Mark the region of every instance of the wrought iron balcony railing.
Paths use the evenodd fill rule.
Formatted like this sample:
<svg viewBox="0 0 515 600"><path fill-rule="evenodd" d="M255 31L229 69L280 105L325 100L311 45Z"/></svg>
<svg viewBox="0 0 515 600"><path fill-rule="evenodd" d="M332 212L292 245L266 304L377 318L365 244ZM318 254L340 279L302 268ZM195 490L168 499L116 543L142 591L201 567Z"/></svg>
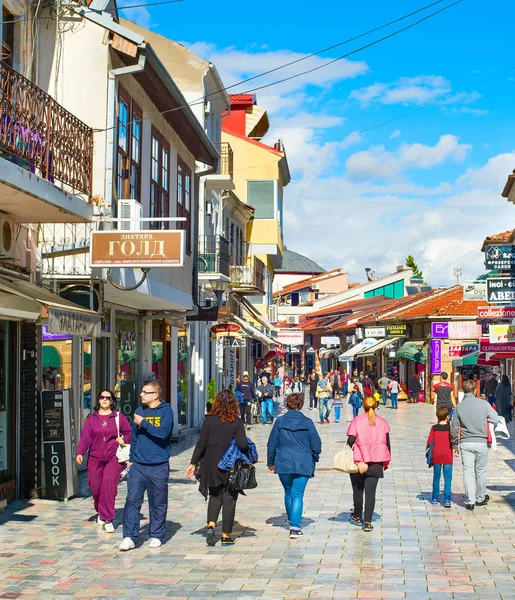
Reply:
<svg viewBox="0 0 515 600"><path fill-rule="evenodd" d="M228 142L221 142L214 145L218 147L220 155L220 174L224 175L228 175L233 179L233 161L234 163L233 150Z"/></svg>
<svg viewBox="0 0 515 600"><path fill-rule="evenodd" d="M52 97L15 70L0 61L0 151L4 157L53 183L57 181L71 188L71 192L78 192L92 197L93 130L55 101Z"/></svg>
<svg viewBox="0 0 515 600"><path fill-rule="evenodd" d="M231 284L233 287L234 291L240 291L246 294L265 294L265 266L263 262L256 257L250 257L249 264L242 266L231 266Z"/></svg>
<svg viewBox="0 0 515 600"><path fill-rule="evenodd" d="M199 240L198 259L198 270L199 274L221 274L228 277L230 273L229 263L230 259L229 248L229 241L221 236L200 236Z"/></svg>

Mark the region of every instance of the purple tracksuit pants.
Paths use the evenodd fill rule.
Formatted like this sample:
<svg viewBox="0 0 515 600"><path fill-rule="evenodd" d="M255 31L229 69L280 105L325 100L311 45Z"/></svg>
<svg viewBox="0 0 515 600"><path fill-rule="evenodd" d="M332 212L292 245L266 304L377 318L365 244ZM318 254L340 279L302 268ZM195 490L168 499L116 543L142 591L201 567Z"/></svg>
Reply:
<svg viewBox="0 0 515 600"><path fill-rule="evenodd" d="M121 473L126 466L118 462L116 457L108 461L101 461L93 459L89 456L88 463L88 481L93 497L95 510L98 514L100 519L107 522L112 522L115 514L115 500L117 493Z"/></svg>

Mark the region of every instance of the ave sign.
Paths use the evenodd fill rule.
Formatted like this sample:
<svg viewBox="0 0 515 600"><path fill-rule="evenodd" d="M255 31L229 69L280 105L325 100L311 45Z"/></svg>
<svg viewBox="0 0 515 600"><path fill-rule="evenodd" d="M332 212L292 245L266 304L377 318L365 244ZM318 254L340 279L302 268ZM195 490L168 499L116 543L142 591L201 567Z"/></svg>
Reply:
<svg viewBox="0 0 515 600"><path fill-rule="evenodd" d="M491 278L487 280L487 302L495 304L496 303L507 303L515 301L515 279L509 278Z"/></svg>

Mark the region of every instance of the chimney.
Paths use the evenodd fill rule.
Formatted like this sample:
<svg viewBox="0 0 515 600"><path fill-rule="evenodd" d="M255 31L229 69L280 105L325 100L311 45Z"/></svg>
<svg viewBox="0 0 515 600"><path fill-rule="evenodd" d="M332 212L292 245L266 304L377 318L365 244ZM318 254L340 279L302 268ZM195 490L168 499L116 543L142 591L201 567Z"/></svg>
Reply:
<svg viewBox="0 0 515 600"><path fill-rule="evenodd" d="M285 152L284 144L283 143L281 139L278 139L274 144L274 149L279 150L277 151Z"/></svg>

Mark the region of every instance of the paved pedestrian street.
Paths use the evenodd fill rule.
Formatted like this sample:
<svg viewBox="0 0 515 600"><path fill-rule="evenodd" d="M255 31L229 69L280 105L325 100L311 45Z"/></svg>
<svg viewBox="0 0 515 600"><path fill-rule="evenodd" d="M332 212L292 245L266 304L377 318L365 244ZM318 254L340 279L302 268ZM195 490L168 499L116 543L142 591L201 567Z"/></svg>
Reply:
<svg viewBox="0 0 515 600"><path fill-rule="evenodd" d="M373 533L366 533L348 522L353 499L348 476L330 469L332 457L344 441L349 414L338 424L317 425L324 443L321 463L306 492L302 539L289 540L278 477L267 472L265 445L270 426L254 426L249 434L257 443L261 458L257 467L259 487L238 500L235 546L208 548L204 542L206 505L195 484L184 477L195 440L194 436L174 447L171 462L167 543L156 551L148 548L145 519L142 539L134 551L120 553L122 508L127 484L123 481L117 499L116 534L106 534L96 526L91 498L81 498L65 503L38 501L12 503L0 517L0 598L27 600L122 598L138 599L179 598L271 599L338 598L481 599L515 599L515 485L514 476L515 458L513 441L502 442L496 454L491 453L488 478L491 503L470 513L464 509L461 464L455 462L452 509L430 505L431 471L425 464L425 441L435 410L430 405L401 403L397 411L382 406L379 413L390 421L393 461L379 487ZM149 516L145 505L142 515Z"/></svg>

